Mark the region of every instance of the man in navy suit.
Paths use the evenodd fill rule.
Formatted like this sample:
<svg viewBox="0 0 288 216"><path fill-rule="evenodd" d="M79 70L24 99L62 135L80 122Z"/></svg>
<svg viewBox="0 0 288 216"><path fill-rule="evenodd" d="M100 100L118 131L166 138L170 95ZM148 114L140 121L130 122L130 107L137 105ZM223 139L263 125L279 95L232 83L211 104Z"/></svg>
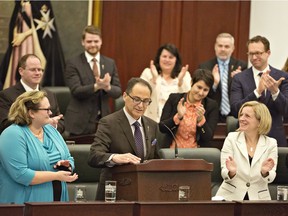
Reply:
<svg viewBox="0 0 288 216"><path fill-rule="evenodd" d="M248 101L257 100L265 104L268 108L272 117L272 127L268 135L276 139L278 146L288 147L283 123L283 118L288 116L288 74L284 72L274 68L268 64L268 59L271 53L269 40L262 36L256 36L248 41L248 56L252 66L244 71L234 76L232 83L230 100L231 106L231 112L236 118L241 105Z"/></svg>
<svg viewBox="0 0 288 216"><path fill-rule="evenodd" d="M219 122L225 122L228 115L230 115L229 98L231 86L232 79L234 75L238 73L247 68L247 63L236 59L231 56L235 48L234 43L234 38L231 34L227 33L220 33L216 38L215 47L214 45L215 53L215 57L199 65L199 68L203 69L207 69L213 72L212 73L214 78L214 82L213 86L208 95L208 97L217 101L219 108ZM223 106L222 102L226 94L227 104L226 110ZM226 82L227 89L223 88L224 82ZM224 68L228 72L224 73Z"/></svg>
<svg viewBox="0 0 288 216"><path fill-rule="evenodd" d="M71 99L65 114L65 128L69 135L82 135L95 133L97 128L98 121L103 117L110 113L109 100L110 97L114 99L118 98L122 93L116 65L113 59L100 55L100 51L102 43L101 34L100 30L93 26L88 26L84 28L82 35L82 45L86 51L69 60L66 65L65 76L66 85L70 88L71 94Z"/></svg>
<svg viewBox="0 0 288 216"><path fill-rule="evenodd" d="M124 108L109 115L101 119L95 136L94 142L91 146L88 160L88 164L93 167L104 167L101 171L100 179L97 191L96 200L104 200L105 186L105 180L109 180L112 176L111 169L114 165L131 164L137 164L143 161L151 159L158 158L157 147L157 138L159 134L158 124L153 120L143 115L145 111L151 102L151 98L152 88L148 82L140 78L131 78L128 83L126 91L123 94L123 99L125 103ZM134 126L135 122L139 123L142 136L142 147L140 151L134 137L136 134L136 127Z"/></svg>

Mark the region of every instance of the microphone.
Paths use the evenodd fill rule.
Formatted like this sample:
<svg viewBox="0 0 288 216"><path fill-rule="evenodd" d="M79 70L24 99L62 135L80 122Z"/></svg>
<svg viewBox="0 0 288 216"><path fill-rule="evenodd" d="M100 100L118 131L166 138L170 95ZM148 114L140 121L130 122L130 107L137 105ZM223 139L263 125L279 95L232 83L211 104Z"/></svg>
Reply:
<svg viewBox="0 0 288 216"><path fill-rule="evenodd" d="M178 146L175 135L174 134L170 128L163 122L160 122L169 132L172 136L175 143L175 149L174 147L175 153L175 159L178 159L179 158L178 153Z"/></svg>

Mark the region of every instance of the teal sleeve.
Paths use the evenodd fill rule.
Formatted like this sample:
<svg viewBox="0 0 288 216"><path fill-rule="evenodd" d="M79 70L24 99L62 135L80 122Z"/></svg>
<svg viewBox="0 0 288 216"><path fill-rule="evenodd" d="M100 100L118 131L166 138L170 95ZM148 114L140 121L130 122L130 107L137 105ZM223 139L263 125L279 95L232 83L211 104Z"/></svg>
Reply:
<svg viewBox="0 0 288 216"><path fill-rule="evenodd" d="M28 143L24 133L20 126L12 125L3 131L0 137L0 160L2 165L4 169L13 180L18 183L24 185L28 186L34 177L35 175L35 171L28 168L27 155L27 147Z"/></svg>

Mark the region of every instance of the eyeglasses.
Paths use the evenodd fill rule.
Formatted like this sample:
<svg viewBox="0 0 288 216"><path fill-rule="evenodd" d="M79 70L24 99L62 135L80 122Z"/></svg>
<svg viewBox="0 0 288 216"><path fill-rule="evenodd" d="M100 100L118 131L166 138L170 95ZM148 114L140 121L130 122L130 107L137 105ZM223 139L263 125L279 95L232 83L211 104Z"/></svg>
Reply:
<svg viewBox="0 0 288 216"><path fill-rule="evenodd" d="M147 106L151 104L150 103L153 101L149 98L142 99L138 97L134 97L130 96L130 94L126 92L126 93L133 101L133 103L138 105L138 103L139 105L142 101L143 105Z"/></svg>
<svg viewBox="0 0 288 216"><path fill-rule="evenodd" d="M35 110L46 110L48 114L49 114L49 113L51 110L51 108L38 108L36 109L32 109Z"/></svg>
<svg viewBox="0 0 288 216"><path fill-rule="evenodd" d="M27 70L34 73L38 72L42 72L43 74L44 70L45 69L39 68L24 68Z"/></svg>
<svg viewBox="0 0 288 216"><path fill-rule="evenodd" d="M263 56L261 55L265 53L265 51L261 52L256 52L252 53L248 52L247 54L249 57L253 57L255 55L257 58Z"/></svg>

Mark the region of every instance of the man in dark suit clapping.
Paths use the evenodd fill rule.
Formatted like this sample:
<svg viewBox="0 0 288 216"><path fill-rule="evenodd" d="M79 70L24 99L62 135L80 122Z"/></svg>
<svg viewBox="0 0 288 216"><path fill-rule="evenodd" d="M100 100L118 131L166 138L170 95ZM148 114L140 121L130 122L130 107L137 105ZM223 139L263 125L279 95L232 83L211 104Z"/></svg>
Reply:
<svg viewBox="0 0 288 216"><path fill-rule="evenodd" d="M248 42L248 56L252 65L253 66L234 76L232 83L231 90L231 112L236 117L241 106L246 102L255 100L264 103L268 108L272 117L272 126L268 135L276 139L279 147L287 147L287 143L283 121L284 118L288 117L288 74L273 67L268 64L268 60L271 54L270 43L267 38L258 35L252 38Z"/></svg>
<svg viewBox="0 0 288 216"><path fill-rule="evenodd" d="M121 94L121 88L116 65L113 59L100 55L100 51L102 43L101 33L99 29L93 26L88 26L84 28L82 35L82 45L86 51L67 61L65 73L65 81L71 92L71 99L65 114L65 128L69 135L82 135L95 133L97 128L98 121L103 117L110 113L109 100L110 97L114 99L118 98Z"/></svg>
<svg viewBox="0 0 288 216"><path fill-rule="evenodd" d="M238 73L247 68L247 63L243 62L232 57L232 54L235 48L234 43L234 38L231 34L227 33L222 33L217 36L214 48L216 57L201 64L200 64L199 68L203 69L207 69L213 72L212 73L214 78L214 82L213 86L208 95L208 97L217 101L219 108L219 122L225 122L227 116L229 116L231 111L229 98L230 94L231 84L233 76Z"/></svg>

